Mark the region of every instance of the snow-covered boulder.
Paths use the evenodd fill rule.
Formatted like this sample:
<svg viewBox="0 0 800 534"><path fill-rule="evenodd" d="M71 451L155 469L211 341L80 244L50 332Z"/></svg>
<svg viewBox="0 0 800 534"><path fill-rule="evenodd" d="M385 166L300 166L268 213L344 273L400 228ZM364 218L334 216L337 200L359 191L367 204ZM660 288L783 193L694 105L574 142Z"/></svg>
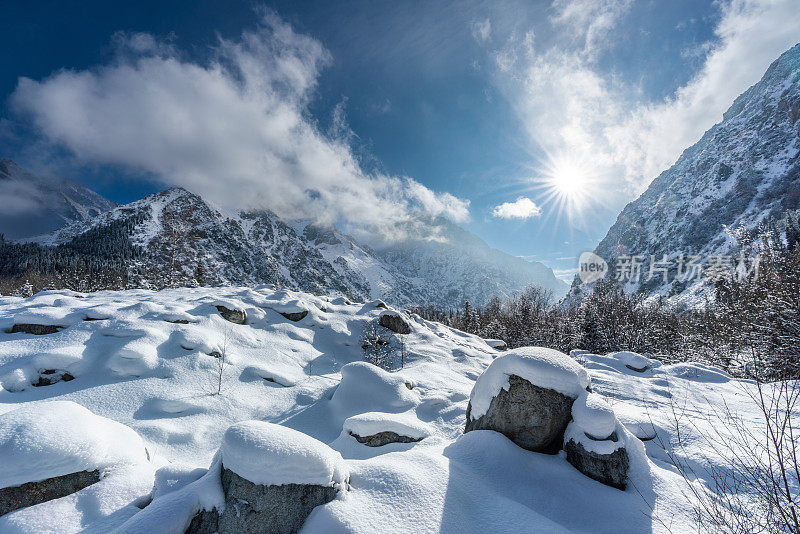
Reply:
<svg viewBox="0 0 800 534"><path fill-rule="evenodd" d="M626 351L622 351L620 352L612 353L607 356L615 358L625 365L626 368L637 372L644 372L653 367L653 361L646 357L637 353Z"/></svg>
<svg viewBox="0 0 800 534"><path fill-rule="evenodd" d="M242 325L246 323L247 317L246 311L242 309L238 309L220 304L217 304L215 307L223 318L228 321L233 323Z"/></svg>
<svg viewBox="0 0 800 534"><path fill-rule="evenodd" d="M371 447L378 447L393 443L411 443L420 441L431 434L429 426L418 419L413 411L396 414L392 414L377 412L368 412L347 418L343 425L343 431L355 438L358 442Z"/></svg>
<svg viewBox="0 0 800 534"><path fill-rule="evenodd" d="M298 431L264 421L246 421L232 425L225 433L218 457L221 471L220 480L225 498L224 509L220 514L216 509L200 511L192 521L187 532L199 533L216 532L221 534L258 533L294 533L299 531L308 516L315 507L332 501L346 485L349 474L341 455L323 443Z"/></svg>
<svg viewBox="0 0 800 534"><path fill-rule="evenodd" d="M628 475L629 459L625 444L626 434L617 419L612 408L599 394L587 393L575 400L572 409L573 420L566 429L564 440L564 448L568 462L585 475L604 484L621 489L625 489Z"/></svg>
<svg viewBox="0 0 800 534"><path fill-rule="evenodd" d="M488 338L490 339L485 339L485 342L492 348L496 350L502 351L506 351L508 348L506 342L500 339L492 339Z"/></svg>
<svg viewBox="0 0 800 534"><path fill-rule="evenodd" d="M410 325L402 315L395 310L386 310L380 313L378 321L379 325L384 327L398 334L407 334L411 333L411 329Z"/></svg>
<svg viewBox="0 0 800 534"><path fill-rule="evenodd" d="M299 299L292 299L284 301L270 304L269 307L290 321L297 322L301 320L307 316L309 312L309 304Z"/></svg>
<svg viewBox="0 0 800 534"><path fill-rule="evenodd" d="M397 413L409 410L419 402L418 395L411 389L404 378L395 373L390 373L376 366L366 362L353 362L342 366L341 371L342 378L331 399L331 407L338 416L345 418L369 411L377 411L389 413Z"/></svg>
<svg viewBox="0 0 800 534"><path fill-rule="evenodd" d="M495 359L478 379L470 395L465 432L476 430L492 430L502 433L521 447L537 452L555 453L561 449L564 432L571 419L572 402L587 391L589 384L588 374L578 363L559 351L540 347L523 347L511 350Z"/></svg>
<svg viewBox="0 0 800 534"><path fill-rule="evenodd" d="M141 438L131 429L117 422L96 415L76 403L68 401L54 401L26 406L0 415L0 457L2 461L0 478L0 532L79 531L114 514L131 514L139 509L133 504L146 500L153 487L154 471ZM58 525L47 524L57 517Z"/></svg>

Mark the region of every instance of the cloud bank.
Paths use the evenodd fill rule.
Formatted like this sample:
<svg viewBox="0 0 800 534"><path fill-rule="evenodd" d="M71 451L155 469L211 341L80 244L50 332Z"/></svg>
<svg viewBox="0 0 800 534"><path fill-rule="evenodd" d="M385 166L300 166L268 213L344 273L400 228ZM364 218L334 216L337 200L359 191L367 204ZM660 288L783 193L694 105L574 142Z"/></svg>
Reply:
<svg viewBox="0 0 800 534"><path fill-rule="evenodd" d="M503 203L495 207L492 213L494 217L506 219L518 219L523 220L535 217L541 215L541 208L533 202L530 198L524 197L520 197L516 201Z"/></svg>
<svg viewBox="0 0 800 534"><path fill-rule="evenodd" d="M118 165L151 175L158 182L187 188L225 208L270 208L283 217L371 225L394 224L417 212L446 216L458 222L467 219L469 202L445 193L436 193L411 178L368 173L360 166L342 126L343 110L337 107L333 131L322 132L308 111L322 69L332 61L329 53L316 39L297 33L274 13L264 13L259 26L234 40L220 38L209 60L202 62L186 61L174 47L147 34L119 34L113 39L120 52L112 63L88 70L62 70L41 81L21 77L9 103L14 111L31 119L49 142L68 148L81 163Z"/></svg>
<svg viewBox="0 0 800 534"><path fill-rule="evenodd" d="M701 55L702 66L688 82L662 101L644 101L638 86L621 81L598 66L598 59L613 40L615 31L631 5L631 1L556 0L551 6L550 25L565 39L538 51L530 32L522 37L516 34L494 54L498 81L523 122L532 141L547 153L569 153L579 160L592 160L597 175L616 182L625 177L622 187L629 195L639 193L659 173L671 165L683 150L698 140L705 131L718 122L737 96L759 80L770 63L800 40L800 23L796 0L728 0L719 2L720 16L714 39L694 50Z"/></svg>

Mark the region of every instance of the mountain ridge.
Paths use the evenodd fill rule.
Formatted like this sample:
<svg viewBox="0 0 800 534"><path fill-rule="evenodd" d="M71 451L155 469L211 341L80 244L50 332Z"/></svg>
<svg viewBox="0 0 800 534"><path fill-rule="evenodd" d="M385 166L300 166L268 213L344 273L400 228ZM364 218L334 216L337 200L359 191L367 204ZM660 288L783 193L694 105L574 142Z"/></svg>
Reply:
<svg viewBox="0 0 800 534"><path fill-rule="evenodd" d="M67 247L80 236L114 226L114 232L100 232L123 240L140 253L131 265L121 265L131 283L148 286L155 280L205 285L256 284L269 283L316 293L335 293L357 300L382 299L402 305L431 304L445 308L461 307L466 299L480 306L493 296L507 296L531 284L543 285L559 298L567 288L547 267L511 256L491 248L479 238L442 218L429 221L450 236L461 238L457 243L429 243L421 240L390 244L379 249L363 244L332 226L321 226L309 221L284 221L268 210L223 212L186 189L175 187L112 209L87 220L78 221L50 233L18 240L22 243L36 244L48 247ZM472 244L470 248L463 247L464 240ZM108 242L106 248L115 246Z"/></svg>
<svg viewBox="0 0 800 534"><path fill-rule="evenodd" d="M679 254L699 256L707 261L714 256L734 256L742 252L740 235L754 232L765 222L779 219L788 212L800 209L800 43L785 52L769 66L761 80L737 97L718 123L705 132L700 140L685 150L673 165L658 175L641 195L626 206L594 252L608 262L613 277L616 259L641 254L645 259L640 282L624 281L628 292L641 291L650 297L663 296L673 301L696 305L710 296L712 285L703 280L677 280ZM651 255L659 262L665 253L672 264L667 284L659 274L648 280ZM576 276L566 301L578 300L591 285L582 286Z"/></svg>

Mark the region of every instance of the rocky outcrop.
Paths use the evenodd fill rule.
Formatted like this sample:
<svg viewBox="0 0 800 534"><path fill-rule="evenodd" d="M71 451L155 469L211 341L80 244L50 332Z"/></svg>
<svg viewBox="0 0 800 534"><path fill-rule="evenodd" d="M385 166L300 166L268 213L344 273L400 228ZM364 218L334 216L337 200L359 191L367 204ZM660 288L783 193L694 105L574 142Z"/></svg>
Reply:
<svg viewBox="0 0 800 534"><path fill-rule="evenodd" d="M74 376L65 370L53 369L46 369L41 371L40 372L37 381L31 384L35 387L39 387L51 385L61 382L68 382L74 379Z"/></svg>
<svg viewBox="0 0 800 534"><path fill-rule="evenodd" d="M41 481L22 484L18 486L4 488L0 489L0 516L16 510L59 498L69 495L98 482L100 478L98 470L77 472L61 476L49 478Z"/></svg>
<svg viewBox="0 0 800 534"><path fill-rule="evenodd" d="M393 443L412 443L420 441L423 438L414 438L398 434L392 431L384 431L371 435L363 436L350 432L350 435L354 437L358 442L371 447L378 447Z"/></svg>
<svg viewBox="0 0 800 534"><path fill-rule="evenodd" d="M247 317L245 310L231 309L221 305L217 305L216 307L222 317L226 320L233 323L242 325L246 323Z"/></svg>
<svg viewBox="0 0 800 534"><path fill-rule="evenodd" d="M279 312L282 316L291 321L296 322L301 320L308 315L308 310L304 310L296 312Z"/></svg>
<svg viewBox="0 0 800 534"><path fill-rule="evenodd" d="M215 510L199 512L193 519L186 532L194 534L209 534L215 532L226 534L268 533L273 534L292 534L299 531L308 516L315 507L332 501L337 496L337 489L332 486L304 484L260 485L251 482L223 466L221 477L222 488L225 495L225 510L220 514Z"/></svg>
<svg viewBox="0 0 800 534"><path fill-rule="evenodd" d="M379 325L384 327L398 334L409 334L411 330L410 324L397 312L393 310L389 310L381 313L379 317Z"/></svg>
<svg viewBox="0 0 800 534"><path fill-rule="evenodd" d="M471 418L471 402L467 408L467 421L465 432L476 430L493 430L503 434L521 447L531 451L555 454L561 449L565 430L571 419L571 410L573 399L554 390L536 386L515 374L508 377L509 389L501 389L493 399L486 413L476 419Z"/></svg>
<svg viewBox="0 0 800 534"><path fill-rule="evenodd" d="M26 333L36 335L44 335L58 332L62 327L54 325L34 324L16 323L12 326L11 333Z"/></svg>

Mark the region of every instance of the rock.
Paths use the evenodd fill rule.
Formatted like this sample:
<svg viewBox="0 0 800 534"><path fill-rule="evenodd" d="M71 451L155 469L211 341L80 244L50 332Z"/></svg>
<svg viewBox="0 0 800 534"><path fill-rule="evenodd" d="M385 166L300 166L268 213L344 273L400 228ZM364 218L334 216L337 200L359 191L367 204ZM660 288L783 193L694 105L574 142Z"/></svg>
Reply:
<svg viewBox="0 0 800 534"><path fill-rule="evenodd" d="M298 532L308 516L315 507L330 502L336 497L337 487L305 484L259 485L251 482L223 466L221 477L222 488L225 495L225 509L220 515L216 510L199 512L193 519L186 532L194 534L209 534L216 532L223 534L268 533L273 534L289 534Z"/></svg>
<svg viewBox="0 0 800 534"><path fill-rule="evenodd" d="M278 312L287 319L294 322L300 321L308 315L308 310L303 310L299 312Z"/></svg>
<svg viewBox="0 0 800 534"><path fill-rule="evenodd" d="M44 335L58 332L62 327L54 325L35 324L15 323L12 328L10 333L26 333L36 335Z"/></svg>
<svg viewBox="0 0 800 534"><path fill-rule="evenodd" d="M629 463L628 451L623 447L617 448L608 454L600 454L586 449L582 443L569 439L564 446L568 462L585 475L604 484L623 490L626 488L627 474ZM616 443L618 438L615 433L609 441Z"/></svg>
<svg viewBox="0 0 800 534"><path fill-rule="evenodd" d="M411 328L409 324L398 312L392 310L388 310L381 313L379 317L379 325L384 327L398 334L408 334L411 332Z"/></svg>
<svg viewBox="0 0 800 534"><path fill-rule="evenodd" d="M75 377L65 370L51 369L41 370L38 381L31 384L35 387L39 387L51 385L62 381L67 382L73 380Z"/></svg>
<svg viewBox="0 0 800 534"><path fill-rule="evenodd" d="M243 310L233 310L221 305L217 305L216 307L222 317L228 321L233 323L242 325L246 323L246 312Z"/></svg>
<svg viewBox="0 0 800 534"><path fill-rule="evenodd" d="M414 438L397 434L397 433L390 431L385 431L367 436L360 436L352 432L348 433L352 436L360 443L364 444L371 447L379 447L391 443L411 443L421 441L422 438Z"/></svg>
<svg viewBox="0 0 800 534"><path fill-rule="evenodd" d="M500 339L485 339L484 341L492 348L499 351L506 351L508 348L506 342Z"/></svg>
<svg viewBox="0 0 800 534"><path fill-rule="evenodd" d="M388 309L388 306L382 300L378 299L377 299L371 303L375 308L386 309L384 310Z"/></svg>
<svg viewBox="0 0 800 534"><path fill-rule="evenodd" d="M471 418L471 402L467 408L467 421L465 432L476 430L493 430L503 434L521 447L531 451L555 454L561 449L565 430L571 419L571 409L574 399L551 389L539 387L516 375L509 375L509 390L503 389L493 398L485 414L476 419Z"/></svg>
<svg viewBox="0 0 800 534"><path fill-rule="evenodd" d="M16 510L59 498L72 494L95 483L100 481L99 470L83 471L46 479L41 481L25 483L18 486L4 488L0 489L0 516Z"/></svg>

